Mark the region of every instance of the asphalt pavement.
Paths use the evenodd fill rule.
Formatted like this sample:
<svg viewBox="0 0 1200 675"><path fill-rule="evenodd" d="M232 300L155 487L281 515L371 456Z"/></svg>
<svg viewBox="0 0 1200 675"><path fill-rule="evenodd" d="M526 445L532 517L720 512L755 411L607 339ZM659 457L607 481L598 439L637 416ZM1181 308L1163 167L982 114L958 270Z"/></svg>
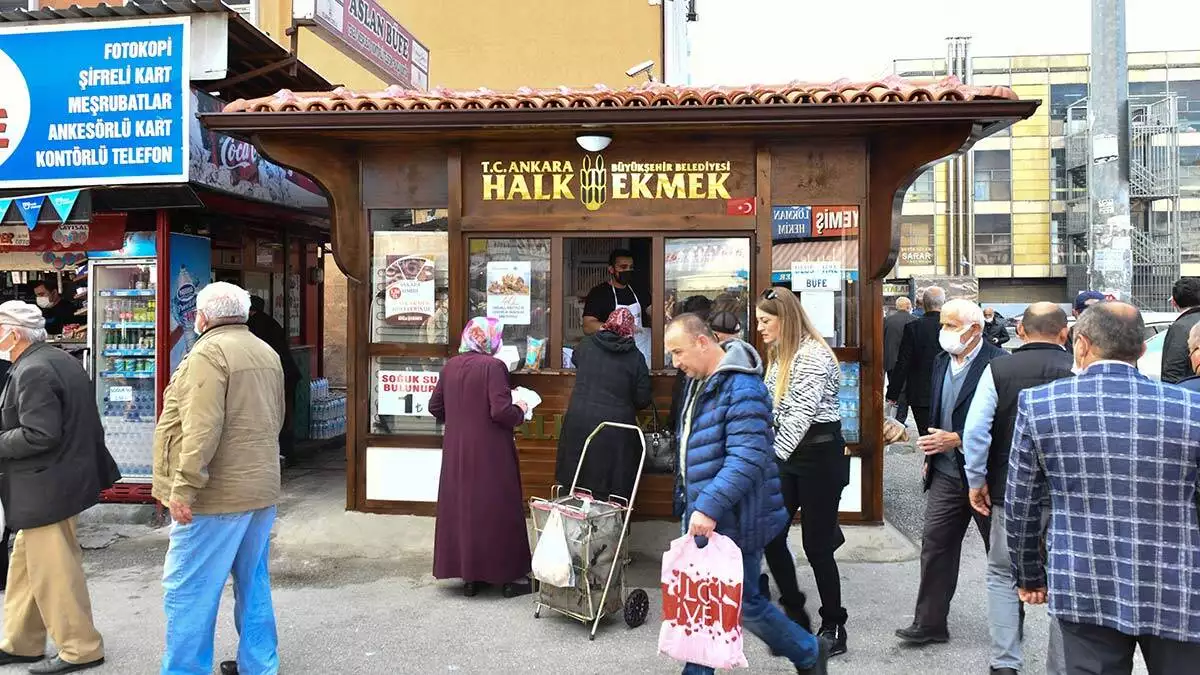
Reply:
<svg viewBox="0 0 1200 675"><path fill-rule="evenodd" d="M497 593L463 599L456 584L435 582L429 575L429 554L405 550L392 559L335 558L329 551L277 554L272 565L283 673L295 674L558 673L678 673L679 666L656 652L660 600L657 590L657 564L639 560L629 571L629 585L645 588L652 598L649 623L632 630L616 619L604 622L594 643L581 623L548 613L535 620L531 598L503 599ZM967 539L959 585L950 620L951 643L923 648L906 648L893 635L894 629L910 624L918 576L918 562L842 564L845 603L849 610L849 653L832 660L831 673L955 675L988 672L983 546L975 534ZM164 640L160 577L166 541L162 530L148 532L127 532L101 549L86 552L86 561L96 621L105 638L109 663L93 671L98 674L156 674ZM920 456L894 447L887 457L885 501L890 521L918 542L923 508L918 479ZM1043 673L1047 623L1043 609L1031 608L1026 635L1030 661L1025 673ZM754 637L746 638L750 672L779 673L795 672L783 659L772 658ZM236 636L232 621L232 595L228 588L217 630L217 659L235 654ZM808 566L801 564L802 585L814 589ZM0 667L0 675L24 671Z"/></svg>

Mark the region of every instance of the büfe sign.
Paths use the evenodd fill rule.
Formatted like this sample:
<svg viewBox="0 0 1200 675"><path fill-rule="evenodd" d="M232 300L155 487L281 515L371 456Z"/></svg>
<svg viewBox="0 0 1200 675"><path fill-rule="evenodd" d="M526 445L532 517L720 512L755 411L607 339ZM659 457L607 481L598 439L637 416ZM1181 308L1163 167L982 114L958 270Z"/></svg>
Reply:
<svg viewBox="0 0 1200 675"><path fill-rule="evenodd" d="M301 13L297 2L297 18L312 19L320 29L332 36L332 43L353 59L355 55L366 59L371 70L382 79L408 89L428 89L429 50L423 45L375 0L315 0L315 12Z"/></svg>
<svg viewBox="0 0 1200 675"><path fill-rule="evenodd" d="M428 416L429 400L438 382L439 374L435 372L381 370L378 374L378 414L396 416Z"/></svg>
<svg viewBox="0 0 1200 675"><path fill-rule="evenodd" d="M188 83L189 21L187 17L127 21L0 27L0 164L0 188L47 187L101 184L105 185L187 181L189 125L184 121L189 107Z"/></svg>

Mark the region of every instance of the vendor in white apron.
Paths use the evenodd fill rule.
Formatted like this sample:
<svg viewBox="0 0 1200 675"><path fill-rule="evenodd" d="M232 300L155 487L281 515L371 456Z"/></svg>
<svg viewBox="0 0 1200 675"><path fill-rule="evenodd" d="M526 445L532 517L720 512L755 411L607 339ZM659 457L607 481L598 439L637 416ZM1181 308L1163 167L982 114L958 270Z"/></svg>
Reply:
<svg viewBox="0 0 1200 675"><path fill-rule="evenodd" d="M586 299L583 315L583 329L586 334L592 334L599 331L611 312L623 307L629 310L635 319L635 343L649 367L651 350L651 329L643 323L644 310L650 306L650 298L641 299L629 284L634 266L632 253L623 249L617 249L610 254L608 269L610 279L592 288Z"/></svg>

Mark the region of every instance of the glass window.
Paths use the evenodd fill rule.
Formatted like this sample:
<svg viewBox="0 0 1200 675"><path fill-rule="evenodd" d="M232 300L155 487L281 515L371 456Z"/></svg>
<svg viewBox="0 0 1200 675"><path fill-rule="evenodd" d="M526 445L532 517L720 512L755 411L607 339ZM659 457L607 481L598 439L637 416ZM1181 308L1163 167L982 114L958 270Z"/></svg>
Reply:
<svg viewBox="0 0 1200 675"><path fill-rule="evenodd" d="M833 347L853 347L859 345L859 271L858 267L859 245L858 229L853 220L855 211L842 207L813 207L813 233L824 232L824 236L817 236L804 241L775 243L772 247L772 283L799 292L803 303L811 318ZM826 279L837 287L832 294L821 291L804 291L809 279ZM822 220L827 224L823 229Z"/></svg>
<svg viewBox="0 0 1200 675"><path fill-rule="evenodd" d="M986 150L974 152L974 185L975 199L979 201L1006 201L1011 200L1011 175L1010 152L1006 150Z"/></svg>
<svg viewBox="0 0 1200 675"><path fill-rule="evenodd" d="M1012 245L1011 218L1010 214L976 214L975 219L975 265L1007 265L1012 264Z"/></svg>
<svg viewBox="0 0 1200 675"><path fill-rule="evenodd" d="M682 313L686 302L698 296L706 297L711 303L710 316L717 312L730 312L736 316L742 328L740 339L753 340L749 311L750 292L749 273L751 259L749 238L744 237L724 238L666 238L664 245L665 292L664 319L668 322L674 315ZM672 367L669 353L664 358L664 366Z"/></svg>
<svg viewBox="0 0 1200 675"><path fill-rule="evenodd" d="M914 266L926 266L934 264L934 216L930 215L914 216L902 216L901 229L901 244L898 264Z"/></svg>
<svg viewBox="0 0 1200 675"><path fill-rule="evenodd" d="M447 344L449 289L447 211L443 209L389 209L371 211L369 215L372 234L372 273L373 293L370 342L377 343Z"/></svg>
<svg viewBox="0 0 1200 675"><path fill-rule="evenodd" d="M1179 147L1180 167L1180 189L1182 197L1200 197L1200 147L1188 146Z"/></svg>
<svg viewBox="0 0 1200 675"><path fill-rule="evenodd" d="M930 168L920 174L909 188L905 196L905 201L916 202L930 202L934 200L934 170Z"/></svg>
<svg viewBox="0 0 1200 675"><path fill-rule="evenodd" d="M550 238L493 238L469 240L469 277L466 319L487 315L503 321L504 345L517 347L521 360L521 368L525 369L527 350L531 347L538 347L542 353L535 366L542 369L549 364L549 350L555 346L549 344L550 318L550 262L551 242Z"/></svg>
<svg viewBox="0 0 1200 675"><path fill-rule="evenodd" d="M1051 264L1061 264L1065 262L1066 248L1066 213L1052 213L1050 223L1050 244Z"/></svg>
<svg viewBox="0 0 1200 675"><path fill-rule="evenodd" d="M1051 119L1060 120L1065 120L1067 116L1067 108L1082 99L1087 97L1088 85L1084 83L1074 83L1070 84L1051 84L1049 115Z"/></svg>
<svg viewBox="0 0 1200 675"><path fill-rule="evenodd" d="M442 426L428 411L429 400L446 358L376 357L371 360L370 393L371 434L380 435L395 435L406 434L437 435L442 433Z"/></svg>
<svg viewBox="0 0 1200 675"><path fill-rule="evenodd" d="M1181 250L1181 262L1192 263L1200 262L1200 212L1185 211L1179 213L1179 231ZM1157 216L1160 212L1152 212Z"/></svg>

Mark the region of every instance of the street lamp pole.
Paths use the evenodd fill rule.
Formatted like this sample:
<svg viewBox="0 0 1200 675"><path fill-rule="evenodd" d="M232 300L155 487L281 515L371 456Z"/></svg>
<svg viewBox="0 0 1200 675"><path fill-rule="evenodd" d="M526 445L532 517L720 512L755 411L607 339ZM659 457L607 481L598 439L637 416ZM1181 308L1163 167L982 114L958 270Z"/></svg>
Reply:
<svg viewBox="0 0 1200 675"><path fill-rule="evenodd" d="M1128 85L1125 22L1125 0L1092 0L1092 26L1088 105L1091 164L1088 179L1090 211L1089 240L1089 288L1110 294L1123 301L1130 302L1133 278L1132 231L1130 218Z"/></svg>

